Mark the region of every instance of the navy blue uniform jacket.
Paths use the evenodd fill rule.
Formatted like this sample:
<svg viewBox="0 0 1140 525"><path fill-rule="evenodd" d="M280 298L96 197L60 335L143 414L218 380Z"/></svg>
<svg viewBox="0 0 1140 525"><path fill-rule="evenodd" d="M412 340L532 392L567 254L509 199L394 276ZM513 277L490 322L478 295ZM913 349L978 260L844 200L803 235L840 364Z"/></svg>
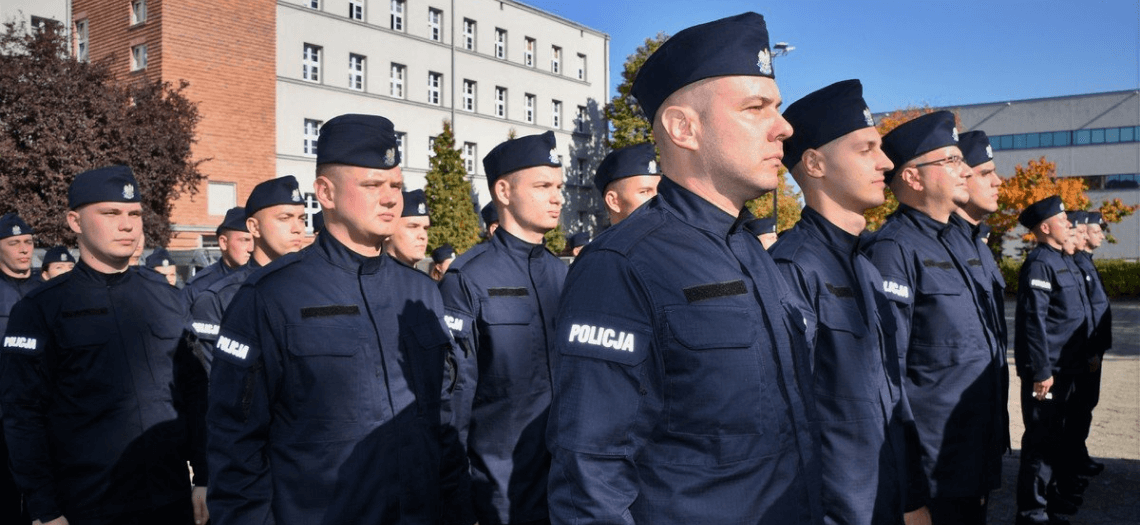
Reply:
<svg viewBox="0 0 1140 525"><path fill-rule="evenodd" d="M443 323L443 306L433 280L384 256L368 258L352 252L330 235L321 233L313 245L279 259L252 274L227 308L216 347L209 395L209 456L213 467L208 500L212 522L217 525L383 523L420 524L471 523L465 483L466 467L454 430L442 416L441 405L450 391L445 365L454 347Z"/></svg>
<svg viewBox="0 0 1140 525"><path fill-rule="evenodd" d="M980 497L1000 485L1001 455L1008 443L1003 425L1007 417L1001 374L1005 365L990 324L988 307L981 303L968 260L978 254L972 243L967 243L953 223L941 223L908 205L903 204L864 245L864 250L883 277L883 290L896 304L909 336L905 358L906 365L904 385L916 423L921 447L920 454L932 497Z"/></svg>
<svg viewBox="0 0 1140 525"><path fill-rule="evenodd" d="M546 481L550 460L544 436L551 397L551 381L549 359L554 317L568 267L542 245L526 243L499 227L490 241L474 247L454 260L440 286L453 334L466 351L460 363L461 384L455 410L459 431L466 444L471 467L472 491L480 525L524 523L548 518Z"/></svg>
<svg viewBox="0 0 1140 525"><path fill-rule="evenodd" d="M3 346L0 394L14 477L25 498L32 518L47 521L63 515L72 518L108 516L156 507L189 497L186 461L191 461L201 484L207 475L202 424L207 380L201 363L182 336L190 321L179 291L156 272L127 271L110 275L96 272L80 260L75 269L32 291L14 308Z"/></svg>
<svg viewBox="0 0 1140 525"><path fill-rule="evenodd" d="M1093 313L1089 305L1083 275L1072 258L1041 242L1028 255L1020 270L1015 325L1015 360L1018 376L1026 381L1039 382L1062 372L1079 372L1088 370L1086 347L1093 330Z"/></svg>
<svg viewBox="0 0 1140 525"><path fill-rule="evenodd" d="M214 350L224 313L238 291L252 273L262 267L251 258L247 264L232 270L225 276L215 281L204 290L194 296L193 301L190 305L190 312L192 319L192 330L199 340L206 361L207 373L211 370L214 354Z"/></svg>
<svg viewBox="0 0 1140 525"><path fill-rule="evenodd" d="M818 447L810 419L812 406L803 314L762 244L742 226L753 217L745 210L735 218L665 177L661 180L658 196L590 243L572 266L561 302L557 328L554 401L547 435L553 458L550 479L551 520L558 524L743 524L820 524Z"/></svg>
<svg viewBox="0 0 1140 525"><path fill-rule="evenodd" d="M801 220L769 249L788 286L810 307L804 311L808 319L814 394L820 418L825 524L877 524L896 523L902 518L907 484L906 432L913 423L901 385L900 356L905 350L907 334L897 326L897 311L881 288L882 276L858 249L859 238L840 229L810 207L803 208Z"/></svg>
<svg viewBox="0 0 1140 525"><path fill-rule="evenodd" d="M1073 257L1074 261L1081 270L1084 275L1087 286L1088 296L1093 318L1094 327L1089 346L1088 358L1101 358L1106 351L1112 348L1112 319L1110 303L1100 275L1093 261L1091 252L1079 251Z"/></svg>
<svg viewBox="0 0 1140 525"><path fill-rule="evenodd" d="M197 272L191 280L187 282L182 291L188 305L192 305L199 294L203 292L211 285L221 279L234 272L237 268L232 269L225 265L224 261L220 259L218 261Z"/></svg>

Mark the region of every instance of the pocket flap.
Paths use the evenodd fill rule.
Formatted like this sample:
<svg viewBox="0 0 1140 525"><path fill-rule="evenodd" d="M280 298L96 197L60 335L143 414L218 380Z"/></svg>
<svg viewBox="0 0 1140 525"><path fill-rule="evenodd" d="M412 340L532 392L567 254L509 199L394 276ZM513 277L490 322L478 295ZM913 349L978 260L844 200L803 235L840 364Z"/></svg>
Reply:
<svg viewBox="0 0 1140 525"><path fill-rule="evenodd" d="M729 306L679 306L665 310L666 320L674 337L686 347L697 350L721 348L743 348L751 346L756 340L756 322L745 308Z"/></svg>

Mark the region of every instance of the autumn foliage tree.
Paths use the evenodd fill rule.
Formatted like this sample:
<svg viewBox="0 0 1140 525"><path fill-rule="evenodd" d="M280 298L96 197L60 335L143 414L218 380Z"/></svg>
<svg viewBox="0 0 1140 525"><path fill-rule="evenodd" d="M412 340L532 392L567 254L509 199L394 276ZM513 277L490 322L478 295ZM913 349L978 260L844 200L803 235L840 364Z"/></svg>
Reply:
<svg viewBox="0 0 1140 525"><path fill-rule="evenodd" d="M778 187L776 191L779 196L776 200L777 213L777 233L789 229L799 221L802 209L801 198L801 193L795 190L789 182L786 170L781 166L778 175ZM773 204L773 195L769 193L761 197L748 201L746 205L756 217L767 217L772 214Z"/></svg>
<svg viewBox="0 0 1140 525"><path fill-rule="evenodd" d="M132 167L142 195L144 229L147 245L164 246L171 236L169 219L173 202L185 193L193 194L204 176L197 167L204 161L190 158L195 127L200 118L195 103L185 97L186 82L176 87L164 82L140 80L120 81L113 74L109 61L81 62L69 57L69 38L51 25L30 32L24 24L6 23L0 33L0 213L17 212L34 228L40 245L62 244L75 246L75 235L67 226L65 218L68 186L77 174L90 169L118 163Z"/></svg>
<svg viewBox="0 0 1140 525"><path fill-rule="evenodd" d="M479 240L480 231L479 222L471 196L472 187L460 152L455 146L455 139L450 121L443 121L443 131L433 139L432 145L433 155L430 161L430 169L426 176L425 195L432 223L428 231L428 248L433 249L449 242L458 253L462 253L474 246Z"/></svg>

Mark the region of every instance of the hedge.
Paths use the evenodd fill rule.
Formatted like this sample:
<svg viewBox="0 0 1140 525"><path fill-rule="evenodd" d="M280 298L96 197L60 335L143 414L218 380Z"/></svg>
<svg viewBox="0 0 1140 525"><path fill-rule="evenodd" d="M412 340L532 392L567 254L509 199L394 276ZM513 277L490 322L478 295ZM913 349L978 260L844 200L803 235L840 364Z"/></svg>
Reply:
<svg viewBox="0 0 1140 525"><path fill-rule="evenodd" d="M1094 263L1099 271L1107 293L1111 299L1133 299L1140 298L1140 262L1130 262L1119 260L1098 260L1094 259ZM1018 277L1022 261L1011 258L1003 258L999 265L1007 284L1006 292L1010 295L1017 295Z"/></svg>

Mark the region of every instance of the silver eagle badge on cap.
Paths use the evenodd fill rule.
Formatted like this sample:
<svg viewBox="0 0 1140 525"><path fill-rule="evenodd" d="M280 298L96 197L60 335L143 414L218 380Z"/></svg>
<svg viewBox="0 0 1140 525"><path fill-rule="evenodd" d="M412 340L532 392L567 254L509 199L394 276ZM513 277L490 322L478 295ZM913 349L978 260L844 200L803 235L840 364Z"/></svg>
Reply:
<svg viewBox="0 0 1140 525"><path fill-rule="evenodd" d="M291 198L293 202L300 202L301 200L301 195L299 189L296 189L292 190Z"/></svg>
<svg viewBox="0 0 1140 525"><path fill-rule="evenodd" d="M757 66L761 74L768 75L772 75L772 59L770 49L764 48L758 54Z"/></svg>
<svg viewBox="0 0 1140 525"><path fill-rule="evenodd" d="M426 214L426 205L423 203L419 203L417 208L417 212L420 214Z"/></svg>
<svg viewBox="0 0 1140 525"><path fill-rule="evenodd" d="M868 108L863 109L863 115L865 122L868 126L874 126L874 120L872 114Z"/></svg>
<svg viewBox="0 0 1140 525"><path fill-rule="evenodd" d="M127 184L123 186L122 194L123 198L129 199L133 199L135 195L135 190L133 184Z"/></svg>
<svg viewBox="0 0 1140 525"><path fill-rule="evenodd" d="M993 154L992 145L988 145L987 144L986 149L987 158L992 159L993 159Z"/></svg>
<svg viewBox="0 0 1140 525"><path fill-rule="evenodd" d="M395 156L396 152L394 148L390 148L386 150L384 160L386 165L395 165Z"/></svg>
<svg viewBox="0 0 1140 525"><path fill-rule="evenodd" d="M657 172L657 162L654 160L650 160L648 164L648 166L647 170L649 174L656 174Z"/></svg>
<svg viewBox="0 0 1140 525"><path fill-rule="evenodd" d="M17 225L12 227L12 234L15 235L21 235L21 228Z"/></svg>
<svg viewBox="0 0 1140 525"><path fill-rule="evenodd" d="M958 141L959 140L959 136L958 131L956 127L952 127L952 137L954 141Z"/></svg>
<svg viewBox="0 0 1140 525"><path fill-rule="evenodd" d="M551 149L549 152L549 162L553 164L560 164L559 159L558 161L558 156L555 149Z"/></svg>

